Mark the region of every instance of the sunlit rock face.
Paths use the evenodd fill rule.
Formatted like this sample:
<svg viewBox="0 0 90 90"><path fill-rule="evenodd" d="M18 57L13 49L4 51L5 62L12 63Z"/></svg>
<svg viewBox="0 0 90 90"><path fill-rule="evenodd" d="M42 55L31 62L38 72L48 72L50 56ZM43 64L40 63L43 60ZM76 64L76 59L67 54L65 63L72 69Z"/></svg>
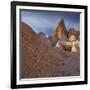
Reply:
<svg viewBox="0 0 90 90"><path fill-rule="evenodd" d="M70 40L71 42L76 40L76 36L75 35L71 35L69 38L69 42Z"/></svg>
<svg viewBox="0 0 90 90"><path fill-rule="evenodd" d="M67 39L67 31L64 23L64 19L62 19L58 24L53 34L54 35L52 35L48 37L51 42L51 45L55 47L60 47L60 43L59 42Z"/></svg>
<svg viewBox="0 0 90 90"><path fill-rule="evenodd" d="M70 29L68 32L68 41L71 42L71 52L80 52L80 32L75 30L76 29Z"/></svg>
<svg viewBox="0 0 90 90"><path fill-rule="evenodd" d="M69 49L70 52L74 52L75 53L80 52L80 32L72 28L70 29L66 32L64 31L67 29L61 29L60 28L56 30L57 32L56 31L57 34L56 35L58 39L56 44L55 47L62 48L63 48L63 49L68 51ZM62 22L59 27L64 26L64 24L63 22L65 21L60 21ZM60 34L60 29L61 31L61 32ZM66 33L67 33L67 34L66 35ZM63 24L62 24L62 23L63 23Z"/></svg>
<svg viewBox="0 0 90 90"><path fill-rule="evenodd" d="M80 36L79 38L80 35L80 32L74 29L75 28L70 28L68 31L67 36L70 41L80 40Z"/></svg>
<svg viewBox="0 0 90 90"><path fill-rule="evenodd" d="M67 33L67 32L64 22L64 20L62 19L57 26L55 32L54 31L54 36L58 39L60 39L63 35L66 39Z"/></svg>

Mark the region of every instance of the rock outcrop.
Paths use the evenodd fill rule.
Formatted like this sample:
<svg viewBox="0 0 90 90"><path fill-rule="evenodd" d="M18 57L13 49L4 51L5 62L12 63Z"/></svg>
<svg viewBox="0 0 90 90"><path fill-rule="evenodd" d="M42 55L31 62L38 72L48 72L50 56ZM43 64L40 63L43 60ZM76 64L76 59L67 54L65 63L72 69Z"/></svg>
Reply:
<svg viewBox="0 0 90 90"><path fill-rule="evenodd" d="M31 78L52 77L69 76L79 76L80 74L80 55L76 53L67 52L61 49L55 48L48 46L47 41L47 39L44 43L43 39L44 40L46 39L44 35L42 33L40 34L36 34L31 27L30 27L24 23L21 23L20 36L20 74L21 78Z"/></svg>
<svg viewBox="0 0 90 90"><path fill-rule="evenodd" d="M63 36L65 39L67 36L67 31L65 26L64 19L62 19L57 26L55 32L54 31L54 36L58 39L59 39Z"/></svg>
<svg viewBox="0 0 90 90"><path fill-rule="evenodd" d="M58 38L57 39L57 43L56 41L55 47L62 48L65 50L72 52L76 52L74 53L80 52L80 45L79 47L80 39L80 32L74 29L75 28L70 28L67 32L66 26L65 28L64 20L62 19L57 26L55 32L54 33L54 37Z"/></svg>
<svg viewBox="0 0 90 90"><path fill-rule="evenodd" d="M58 41L61 39L66 40L67 38L67 30L64 23L64 22L63 18L58 24L55 31L54 31L53 35L49 36L49 40L51 41L51 45L55 47L60 47Z"/></svg>
<svg viewBox="0 0 90 90"><path fill-rule="evenodd" d="M42 48L47 47L51 46L51 43L49 39L47 38L46 37L44 33L40 32L39 31L38 35L37 35L39 40L38 40L41 46L42 46L44 47Z"/></svg>
<svg viewBox="0 0 90 90"><path fill-rule="evenodd" d="M80 52L80 32L72 28L70 30L69 28L68 35L68 40L71 44L71 52L77 52L75 53Z"/></svg>
<svg viewBox="0 0 90 90"><path fill-rule="evenodd" d="M81 39L79 38L80 34L80 31L75 30L74 28L70 28L68 31L67 35L68 39L69 39L71 35L74 35L76 39L77 40Z"/></svg>

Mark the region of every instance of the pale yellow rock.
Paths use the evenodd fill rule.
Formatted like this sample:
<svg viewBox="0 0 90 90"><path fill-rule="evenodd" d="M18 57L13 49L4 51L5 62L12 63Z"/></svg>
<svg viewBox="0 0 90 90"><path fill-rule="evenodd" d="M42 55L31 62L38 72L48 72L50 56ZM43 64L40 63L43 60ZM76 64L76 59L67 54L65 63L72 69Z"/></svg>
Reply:
<svg viewBox="0 0 90 90"><path fill-rule="evenodd" d="M60 45L59 40L58 40L55 46L56 47L60 48Z"/></svg>
<svg viewBox="0 0 90 90"><path fill-rule="evenodd" d="M66 41L64 45L71 46L72 46L72 42L70 42Z"/></svg>
<svg viewBox="0 0 90 90"><path fill-rule="evenodd" d="M80 48L80 42L77 40L72 42L66 41L62 44L64 45L72 47L71 48L71 52L76 52L74 53L79 52ZM60 42L60 40L58 40L55 47L61 48L59 47L61 47ZM78 47L78 48L77 49L77 47Z"/></svg>
<svg viewBox="0 0 90 90"><path fill-rule="evenodd" d="M79 52L80 48L80 43L77 39L76 41L72 42L72 47L71 52ZM77 47L78 47L78 48L77 49Z"/></svg>
<svg viewBox="0 0 90 90"><path fill-rule="evenodd" d="M77 48L73 45L71 49L71 52L77 52Z"/></svg>
<svg viewBox="0 0 90 90"><path fill-rule="evenodd" d="M76 36L74 35L72 35L69 37L69 41L75 41L76 40Z"/></svg>

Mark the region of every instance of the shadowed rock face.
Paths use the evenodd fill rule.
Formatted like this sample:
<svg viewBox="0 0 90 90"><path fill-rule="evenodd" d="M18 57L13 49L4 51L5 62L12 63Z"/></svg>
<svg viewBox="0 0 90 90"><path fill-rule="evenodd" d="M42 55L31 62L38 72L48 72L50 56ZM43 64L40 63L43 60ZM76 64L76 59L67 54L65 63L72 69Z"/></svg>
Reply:
<svg viewBox="0 0 90 90"><path fill-rule="evenodd" d="M44 33L40 32L36 35L38 35L38 39L40 40L38 40L41 46L47 47L51 46L51 41L50 43L49 39L47 39Z"/></svg>
<svg viewBox="0 0 90 90"><path fill-rule="evenodd" d="M20 60L20 64L21 78L30 78L47 77L70 76L76 76L80 75L80 59L79 54L75 53L73 53L67 52L59 48L58 50L58 48L54 48L50 46L48 46L46 38L43 34L37 34L33 31L31 27L30 27L24 23L21 23L20 36L20 56L21 54ZM43 42L43 40L46 40L46 42Z"/></svg>

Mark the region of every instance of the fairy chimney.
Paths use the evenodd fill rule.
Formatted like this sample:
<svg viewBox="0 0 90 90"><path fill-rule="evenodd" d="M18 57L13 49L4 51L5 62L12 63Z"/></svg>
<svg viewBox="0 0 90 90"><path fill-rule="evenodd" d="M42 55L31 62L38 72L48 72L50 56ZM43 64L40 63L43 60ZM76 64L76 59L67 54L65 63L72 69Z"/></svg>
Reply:
<svg viewBox="0 0 90 90"><path fill-rule="evenodd" d="M60 39L63 35L66 39L67 35L67 31L64 23L64 19L62 19L57 26L55 32L54 31L54 36L58 39Z"/></svg>

